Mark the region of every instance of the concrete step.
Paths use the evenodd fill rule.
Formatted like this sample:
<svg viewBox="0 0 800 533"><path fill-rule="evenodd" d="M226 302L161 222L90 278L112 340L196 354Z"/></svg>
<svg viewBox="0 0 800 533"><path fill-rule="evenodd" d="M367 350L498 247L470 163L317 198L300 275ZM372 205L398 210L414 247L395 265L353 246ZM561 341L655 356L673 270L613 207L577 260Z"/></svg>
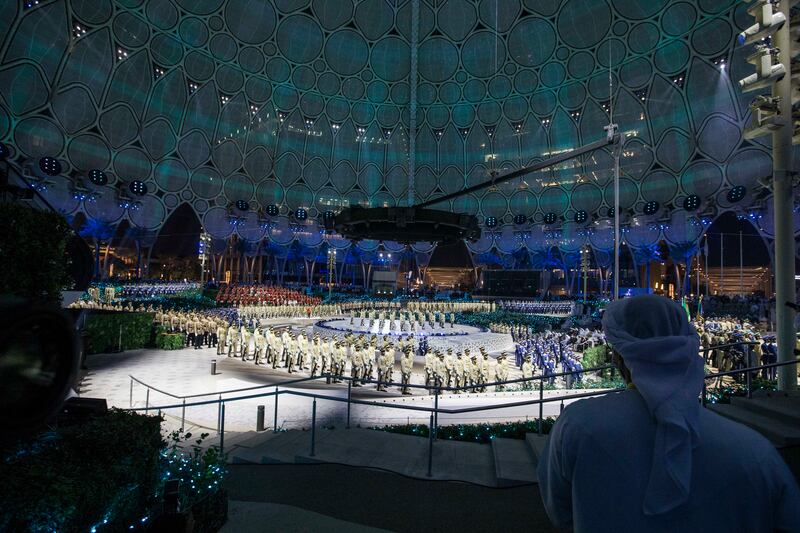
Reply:
<svg viewBox="0 0 800 533"><path fill-rule="evenodd" d="M536 467L537 461L525 440L519 439L512 439L496 438L491 441L496 476L498 486L511 486L537 482Z"/></svg>
<svg viewBox="0 0 800 533"><path fill-rule="evenodd" d="M739 397L735 397L731 398L731 404L754 412L754 413L771 418L788 425L794 425L800 427L800 397L795 397L777 396L769 397L761 396L750 399Z"/></svg>
<svg viewBox="0 0 800 533"><path fill-rule="evenodd" d="M747 426L759 432L772 442L777 447L783 447L796 445L800 445L800 430L797 426L784 423L775 419L770 416L765 416L748 409L732 404L710 404L706 407L720 415Z"/></svg>
<svg viewBox="0 0 800 533"><path fill-rule="evenodd" d="M548 435L538 435L538 433L526 433L525 437L525 441L528 446L531 453L535 460L536 465L538 466L538 462L544 448L545 443Z"/></svg>

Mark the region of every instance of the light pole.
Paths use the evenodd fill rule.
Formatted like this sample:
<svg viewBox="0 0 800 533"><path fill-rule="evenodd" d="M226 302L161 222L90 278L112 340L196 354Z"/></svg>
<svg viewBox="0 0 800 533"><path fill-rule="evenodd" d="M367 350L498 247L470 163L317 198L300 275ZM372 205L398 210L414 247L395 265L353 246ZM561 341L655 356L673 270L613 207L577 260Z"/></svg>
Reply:
<svg viewBox="0 0 800 533"><path fill-rule="evenodd" d="M583 248L581 251L582 260L583 286L583 300L585 304L587 300L588 282L588 276L590 263L589 250L588 248Z"/></svg>
<svg viewBox="0 0 800 533"><path fill-rule="evenodd" d="M328 271L329 299L331 298L332 294L332 290L334 282L334 276L336 261L336 250L329 247L328 254Z"/></svg>
<svg viewBox="0 0 800 533"><path fill-rule="evenodd" d="M201 287L204 283L205 279L205 264L209 253L209 249L212 239L210 235L204 231L200 235L198 246L198 257L201 262L201 272L200 281Z"/></svg>

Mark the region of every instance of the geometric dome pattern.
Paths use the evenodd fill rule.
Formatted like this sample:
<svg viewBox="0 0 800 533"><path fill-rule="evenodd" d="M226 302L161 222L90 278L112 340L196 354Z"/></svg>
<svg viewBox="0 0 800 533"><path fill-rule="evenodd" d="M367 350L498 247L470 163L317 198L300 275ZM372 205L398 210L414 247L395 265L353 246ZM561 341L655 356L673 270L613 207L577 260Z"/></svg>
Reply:
<svg viewBox="0 0 800 533"><path fill-rule="evenodd" d="M683 197L695 194L724 208L729 188L744 185L751 202L760 180L772 172L767 136L752 142L742 139L751 95L742 96L735 81L752 71L742 50L732 48L736 34L751 22L742 3L731 0L665 1L661 0L418 0L416 148L409 153L413 0L42 0L3 3L0 19L0 140L16 148L15 163L56 156L71 179L102 169L109 179L92 202L73 199L66 177L52 179L46 195L60 210L113 222L127 216L134 225L156 230L180 204L188 203L210 231L218 236L227 231L226 207L243 199L254 209L276 204L284 216L303 207L311 218L346 205L406 205L409 161L413 157L415 199L426 200L487 180L492 171L505 172L602 138L611 116L623 135L620 205L640 213L645 202L681 205ZM613 198L611 153L603 149L579 160L437 206L510 222L519 214L539 223L548 212L570 221L579 210L605 219ZM114 187L138 179L149 189L138 210L126 212L114 199ZM261 235L249 225L253 240Z"/></svg>

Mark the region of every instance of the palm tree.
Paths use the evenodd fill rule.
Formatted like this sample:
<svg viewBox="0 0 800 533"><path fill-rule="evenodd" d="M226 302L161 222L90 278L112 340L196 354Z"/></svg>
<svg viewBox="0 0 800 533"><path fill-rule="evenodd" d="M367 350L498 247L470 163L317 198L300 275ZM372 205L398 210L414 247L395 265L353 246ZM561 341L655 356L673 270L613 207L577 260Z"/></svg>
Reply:
<svg viewBox="0 0 800 533"><path fill-rule="evenodd" d="M110 241L115 234L116 230L115 226L106 222L90 218L86 220L79 233L81 237L93 239L95 251L95 258L94 279L101 279L100 266L100 249L102 243ZM108 253L108 249L106 249L106 260Z"/></svg>
<svg viewBox="0 0 800 533"><path fill-rule="evenodd" d="M634 259L640 264L644 263L645 267L645 282L642 287L649 289L651 278L651 262L660 260L661 258L660 251L658 245L653 244L651 245L647 245L641 248L634 249Z"/></svg>
<svg viewBox="0 0 800 533"><path fill-rule="evenodd" d="M686 295L686 288L689 284L690 272L690 267L692 259L698 251L698 245L697 241L692 242L684 241L669 246L669 251L674 263L676 274L676 281L678 285L678 293L681 297ZM680 276L678 264L679 259L684 265L684 276Z"/></svg>

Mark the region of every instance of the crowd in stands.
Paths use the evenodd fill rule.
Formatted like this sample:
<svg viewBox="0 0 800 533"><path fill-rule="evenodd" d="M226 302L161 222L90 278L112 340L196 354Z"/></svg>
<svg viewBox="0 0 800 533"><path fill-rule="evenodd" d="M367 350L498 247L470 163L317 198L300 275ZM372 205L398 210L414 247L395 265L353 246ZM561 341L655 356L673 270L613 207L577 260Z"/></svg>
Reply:
<svg viewBox="0 0 800 533"><path fill-rule="evenodd" d="M529 314L552 315L561 315L566 316L571 314L573 310L573 302L569 301L528 301L502 300L497 303L498 308L504 310Z"/></svg>
<svg viewBox="0 0 800 533"><path fill-rule="evenodd" d="M200 285L198 282L180 281L144 281L119 284L117 291L118 295L127 298L143 298L174 295L190 291L196 291L200 289Z"/></svg>
<svg viewBox="0 0 800 533"><path fill-rule="evenodd" d="M707 364L721 371L727 371L769 364L777 362L777 347L775 337L763 335L755 325L748 321L731 316L724 316L694 321L695 328L700 336L704 356ZM761 369L761 378L773 380L776 378L777 368ZM708 349L713 346L727 345L734 344L729 348ZM744 375L735 375L735 379L740 380L744 379Z"/></svg>
<svg viewBox="0 0 800 533"><path fill-rule="evenodd" d="M267 285L245 285L232 284L221 286L215 300L220 305L252 305L256 304L263 305L317 305L321 302L320 298L304 294L298 290L283 287Z"/></svg>

